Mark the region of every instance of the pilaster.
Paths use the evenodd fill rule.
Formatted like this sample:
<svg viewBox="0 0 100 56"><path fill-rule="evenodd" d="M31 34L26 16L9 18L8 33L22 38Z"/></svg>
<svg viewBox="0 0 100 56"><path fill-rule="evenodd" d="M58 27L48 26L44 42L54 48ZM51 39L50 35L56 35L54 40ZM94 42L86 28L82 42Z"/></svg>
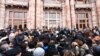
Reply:
<svg viewBox="0 0 100 56"><path fill-rule="evenodd" d="M5 27L5 0L0 0L0 29L4 29Z"/></svg>

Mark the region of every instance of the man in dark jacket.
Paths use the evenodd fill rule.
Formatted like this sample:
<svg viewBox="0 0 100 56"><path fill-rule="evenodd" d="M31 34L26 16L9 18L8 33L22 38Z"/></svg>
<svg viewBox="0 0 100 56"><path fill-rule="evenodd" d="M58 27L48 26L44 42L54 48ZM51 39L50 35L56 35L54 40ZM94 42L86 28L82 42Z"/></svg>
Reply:
<svg viewBox="0 0 100 56"><path fill-rule="evenodd" d="M34 31L33 29L32 35L35 37L39 37L39 32L35 29Z"/></svg>
<svg viewBox="0 0 100 56"><path fill-rule="evenodd" d="M100 41L97 41L97 43L98 45L93 48L94 56L100 56Z"/></svg>
<svg viewBox="0 0 100 56"><path fill-rule="evenodd" d="M82 32L80 30L78 33L77 31L75 38L81 40L83 42L85 42L85 39Z"/></svg>
<svg viewBox="0 0 100 56"><path fill-rule="evenodd" d="M60 42L60 45L58 45L57 49L60 55L61 56L65 55L64 54L65 47L65 43L64 42Z"/></svg>
<svg viewBox="0 0 100 56"><path fill-rule="evenodd" d="M23 33L19 30L18 36L17 34L15 37L13 45L14 43L14 46L21 46L24 41L25 37Z"/></svg>
<svg viewBox="0 0 100 56"><path fill-rule="evenodd" d="M47 55L50 56L58 55L58 51L55 45L55 44L54 40L51 40L48 47Z"/></svg>

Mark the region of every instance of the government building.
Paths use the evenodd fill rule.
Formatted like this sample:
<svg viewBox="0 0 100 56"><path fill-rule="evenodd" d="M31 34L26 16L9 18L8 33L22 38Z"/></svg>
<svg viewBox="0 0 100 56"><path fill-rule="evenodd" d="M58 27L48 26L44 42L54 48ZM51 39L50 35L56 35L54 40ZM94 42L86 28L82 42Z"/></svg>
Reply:
<svg viewBox="0 0 100 56"><path fill-rule="evenodd" d="M13 28L26 28L31 29L38 28L42 29L43 27L47 27L48 29L51 28L55 28L59 27L64 28L66 27L70 29L72 28L83 29L87 27L88 27L92 28L96 26L100 27L100 0L0 0L0 29L7 28L9 26L11 26Z"/></svg>

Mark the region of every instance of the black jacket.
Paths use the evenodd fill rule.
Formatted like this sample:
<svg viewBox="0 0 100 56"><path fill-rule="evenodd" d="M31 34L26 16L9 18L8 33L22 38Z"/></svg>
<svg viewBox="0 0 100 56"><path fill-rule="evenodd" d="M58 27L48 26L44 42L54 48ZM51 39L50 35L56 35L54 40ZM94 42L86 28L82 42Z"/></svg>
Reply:
<svg viewBox="0 0 100 56"><path fill-rule="evenodd" d="M20 35L15 36L14 43L15 46L21 46L24 41L24 35L22 34L18 34Z"/></svg>
<svg viewBox="0 0 100 56"><path fill-rule="evenodd" d="M96 46L93 48L94 56L100 56L100 45Z"/></svg>
<svg viewBox="0 0 100 56"><path fill-rule="evenodd" d="M49 45L48 47L48 51L47 52L48 56L58 55L58 51L56 47L54 46L56 45Z"/></svg>

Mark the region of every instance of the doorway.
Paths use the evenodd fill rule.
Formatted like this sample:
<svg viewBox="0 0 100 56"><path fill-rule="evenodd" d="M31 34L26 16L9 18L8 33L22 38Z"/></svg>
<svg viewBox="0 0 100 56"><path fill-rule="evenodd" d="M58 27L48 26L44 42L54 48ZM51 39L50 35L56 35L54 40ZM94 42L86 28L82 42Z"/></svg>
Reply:
<svg viewBox="0 0 100 56"><path fill-rule="evenodd" d="M84 19L85 20L78 20L77 24L76 25L77 29L83 29L87 27L89 27L89 21Z"/></svg>

